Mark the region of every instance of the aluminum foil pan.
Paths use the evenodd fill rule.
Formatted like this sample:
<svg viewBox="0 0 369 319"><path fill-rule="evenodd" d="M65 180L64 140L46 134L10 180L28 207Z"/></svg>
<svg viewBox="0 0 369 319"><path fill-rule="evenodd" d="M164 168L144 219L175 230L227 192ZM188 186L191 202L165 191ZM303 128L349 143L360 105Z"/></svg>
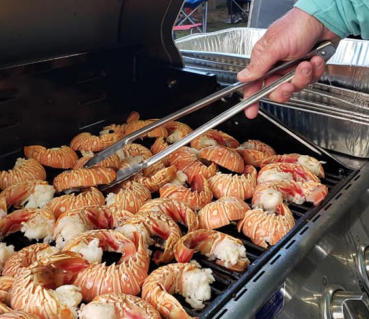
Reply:
<svg viewBox="0 0 369 319"><path fill-rule="evenodd" d="M273 103L262 103L262 107L281 120L287 127L300 133L313 142L322 147L327 149L361 158L369 158L369 122L349 118L336 114L323 111L319 108L309 108L302 105L295 104L284 105Z"/></svg>
<svg viewBox="0 0 369 319"><path fill-rule="evenodd" d="M251 53L252 48L257 41L265 33L265 29L245 28L232 28L211 33L190 35L177 40L176 44L184 57L190 56L194 59L216 61L220 63L225 62L232 65L232 59L236 61L241 69L246 66ZM342 87L369 93L369 41L350 39L345 39L340 42L335 55L328 61L327 71L320 81ZM238 63L244 59L242 66ZM200 65L204 62L199 61ZM193 60L192 64L197 62Z"/></svg>

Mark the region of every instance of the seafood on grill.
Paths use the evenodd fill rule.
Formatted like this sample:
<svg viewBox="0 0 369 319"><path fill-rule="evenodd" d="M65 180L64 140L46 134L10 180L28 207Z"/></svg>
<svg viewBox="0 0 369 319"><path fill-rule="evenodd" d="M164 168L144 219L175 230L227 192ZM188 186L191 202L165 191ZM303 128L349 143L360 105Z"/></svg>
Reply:
<svg viewBox="0 0 369 319"><path fill-rule="evenodd" d="M95 187L92 187L87 189L76 195L74 193L57 197L53 199L47 203L46 207L52 211L56 219L63 213L69 210L71 210L85 207L90 206L98 205L99 206L104 205L105 201L104 195Z"/></svg>
<svg viewBox="0 0 369 319"><path fill-rule="evenodd" d="M163 137L158 137L152 145L151 145L150 149L152 153L152 154L156 154L160 152L169 147L169 145ZM162 160L165 165L169 165L170 164L169 159L169 155Z"/></svg>
<svg viewBox="0 0 369 319"><path fill-rule="evenodd" d="M259 184L272 181L283 180L293 180L297 182L304 182L309 181L320 182L319 178L310 171L303 166L293 163L287 163L282 162L278 163L273 163L265 165L258 173L257 182Z"/></svg>
<svg viewBox="0 0 369 319"><path fill-rule="evenodd" d="M145 212L149 214L154 211L159 211L164 213L172 218L176 222L186 226L189 232L198 229L199 226L197 214L193 210L183 203L183 202L168 198L157 198L146 202L140 209L140 212L143 213Z"/></svg>
<svg viewBox="0 0 369 319"><path fill-rule="evenodd" d="M0 276L0 303L3 303L7 305L10 305L10 295L9 293L14 281L14 278L9 276L3 276Z"/></svg>
<svg viewBox="0 0 369 319"><path fill-rule="evenodd" d="M65 242L78 235L89 230L98 229L112 229L113 227L117 227L123 223L124 217L127 219L132 215L129 211L120 210L113 213L110 209L104 206L90 206L79 209L69 210L59 216L55 224L53 235L56 243L56 247L63 248L65 244Z"/></svg>
<svg viewBox="0 0 369 319"><path fill-rule="evenodd" d="M10 299L11 307L16 310L21 310L38 316L42 319L76 319L76 308L83 298L77 287L72 284L77 274L88 266L88 262L79 254L71 252L61 252L42 258L30 266L19 272L15 278L10 294Z"/></svg>
<svg viewBox="0 0 369 319"><path fill-rule="evenodd" d="M0 189L4 189L15 184L30 180L46 180L46 172L42 165L36 160L31 158L31 159L18 158L13 168L9 170L0 171Z"/></svg>
<svg viewBox="0 0 369 319"><path fill-rule="evenodd" d="M35 262L45 257L50 256L60 251L56 248L44 243L38 243L25 247L19 251L16 252L6 261L2 271L3 276L15 277L19 271L22 271L23 269L28 267Z"/></svg>
<svg viewBox="0 0 369 319"><path fill-rule="evenodd" d="M0 312L4 311L8 308L9 310L0 315L0 319L39 319L42 318L36 315L27 313L23 311L12 311L9 307L5 308L4 309L4 305L1 305L0 308Z"/></svg>
<svg viewBox="0 0 369 319"><path fill-rule="evenodd" d="M316 206L322 202L328 193L328 188L323 184L313 181L309 181L301 183L290 180L281 180L279 181L274 181L258 184L252 198L252 204L253 208L261 208L265 210L270 210L275 211L278 205L282 204L283 201L292 202L298 204L302 204L306 201L311 202Z"/></svg>
<svg viewBox="0 0 369 319"><path fill-rule="evenodd" d="M149 189L150 192L157 192L161 187L175 179L177 175L176 172L177 171L175 166L170 166L161 169L150 176L145 176L142 174L136 174L133 178L133 180L145 186Z"/></svg>
<svg viewBox="0 0 369 319"><path fill-rule="evenodd" d="M5 264L10 257L15 254L14 247L13 245L7 245L6 243L2 242L0 242L0 271L2 270Z"/></svg>
<svg viewBox="0 0 369 319"><path fill-rule="evenodd" d="M250 263L246 255L246 250L241 240L218 231L207 229L199 229L183 236L176 245L175 250L175 257L178 262L185 263L190 261L195 252L199 252L209 258L209 260L216 260L216 263L226 268L239 272L244 270Z"/></svg>
<svg viewBox="0 0 369 319"><path fill-rule="evenodd" d="M42 180L30 180L15 184L4 189L0 194L0 212L6 213L10 207L20 208L22 207L29 208L44 208L47 203L53 198L55 191L54 187L47 182Z"/></svg>
<svg viewBox="0 0 369 319"><path fill-rule="evenodd" d="M252 165L258 167L260 167L264 159L265 159L276 154L276 153L272 147L265 143L261 141L257 140L248 140L240 145L237 149L237 150L242 156L246 164Z"/></svg>
<svg viewBox="0 0 369 319"><path fill-rule="evenodd" d="M191 147L200 150L207 147L212 146L221 145L230 148L237 148L240 144L235 138L224 132L219 130L214 129L210 129L210 130L196 138L190 143Z"/></svg>
<svg viewBox="0 0 369 319"><path fill-rule="evenodd" d="M61 169L68 169L72 168L76 163L78 159L78 156L74 150L68 146L64 145L60 147L49 148L39 145L24 146L24 153L27 158L32 158L38 161L42 165L54 168Z"/></svg>
<svg viewBox="0 0 369 319"><path fill-rule="evenodd" d="M60 191L76 188L83 188L95 186L104 184L108 184L116 179L116 174L115 170L111 168L99 167L93 167L91 168L82 168L63 172L58 175L54 178L53 184L57 192L62 192Z"/></svg>
<svg viewBox="0 0 369 319"><path fill-rule="evenodd" d="M239 232L242 232L246 236L250 238L253 243L267 249L268 245L274 245L282 239L295 225L295 221L292 213L285 204L281 204L276 212L269 211L265 211L259 208L250 210L247 211L243 219L239 221L237 227Z"/></svg>
<svg viewBox="0 0 369 319"><path fill-rule="evenodd" d="M88 267L80 271L72 283L80 288L84 301L90 301L96 296L107 293L125 293L135 295L139 293L142 284L148 274L149 262L150 261L143 238L140 234L134 233L131 240L119 232L114 230L106 230L102 229L89 231L71 239L66 243L64 251L73 251L81 253L91 263ZM120 253L121 257L117 263L113 263L109 265L102 261L103 250Z"/></svg>
<svg viewBox="0 0 369 319"><path fill-rule="evenodd" d="M94 167L102 167L111 168L117 171L120 167L120 159L118 155L114 154L113 154L102 161L94 165ZM83 157L79 158L78 160L73 167L74 170L81 168L83 168L86 163L92 158L93 158L94 154L91 152L93 154L87 153L88 154L85 153Z"/></svg>
<svg viewBox="0 0 369 319"><path fill-rule="evenodd" d="M18 318L31 319L40 319L35 317L34 317L31 315L26 315L29 317L20 317L15 315L10 307L9 307L4 303L0 301L0 319L14 319Z"/></svg>
<svg viewBox="0 0 369 319"><path fill-rule="evenodd" d="M137 213L141 206L149 199L151 199L151 193L149 189L145 186L139 183L133 181L129 181L121 184L116 188L117 193L109 193L106 198L106 203L107 207L113 211L122 210L126 210L134 214Z"/></svg>
<svg viewBox="0 0 369 319"><path fill-rule="evenodd" d="M255 189L256 185L257 177L257 172L255 168L251 165L246 165L244 170L243 175L218 173L208 179L210 186L215 198L228 197L236 197L245 200L251 198Z"/></svg>
<svg viewBox="0 0 369 319"><path fill-rule="evenodd" d="M217 170L216 164L212 163L208 166L200 161L198 155L198 151L192 148L188 147L182 147L175 152L170 155L169 158L170 165L174 165L178 170L183 172L187 177L189 182L191 183L194 177L200 174L207 178L208 178L216 174Z"/></svg>
<svg viewBox="0 0 369 319"><path fill-rule="evenodd" d="M320 178L324 178L325 176L324 170L321 162L316 159L313 157L306 155L302 155L294 153L290 154L278 155L273 155L266 158L262 161L261 166L262 167L268 164L273 163L283 162L288 163L293 163L298 164L304 167L310 171L315 175Z"/></svg>
<svg viewBox="0 0 369 319"><path fill-rule="evenodd" d="M171 121L164 125L168 132L168 136L165 140L169 143L172 144L182 139L186 136L191 132L192 132L192 128L186 124L178 121Z"/></svg>
<svg viewBox="0 0 369 319"><path fill-rule="evenodd" d="M128 115L126 121L126 123L129 123L134 121L138 121L140 118L140 114L136 111L131 111Z"/></svg>
<svg viewBox="0 0 369 319"><path fill-rule="evenodd" d="M23 235L30 240L38 240L43 239L44 242L52 242L52 235L55 222L55 217L51 210L46 208L42 209L20 209L13 212L7 215L0 219L0 233L1 239L15 232L20 231L25 234Z"/></svg>
<svg viewBox="0 0 369 319"><path fill-rule="evenodd" d="M131 143L123 146L124 147L116 152L116 153L122 163L121 165L123 166L141 162L151 157L152 153L149 149L144 146L140 144L135 143Z"/></svg>
<svg viewBox="0 0 369 319"><path fill-rule="evenodd" d="M239 173L243 173L244 169L244 161L240 155L234 150L220 145L215 146L211 146L201 149L199 155L200 158L209 161L213 162L220 166L225 168L233 172Z"/></svg>
<svg viewBox="0 0 369 319"><path fill-rule="evenodd" d="M198 218L200 226L200 228L211 229L216 229L230 224L231 222L240 220L244 218L246 212L250 209L248 205L242 200L238 198L232 197L223 197L214 202L208 204L201 209L198 214Z"/></svg>
<svg viewBox="0 0 369 319"><path fill-rule="evenodd" d="M126 125L125 132L126 135L130 134L158 120L154 119L150 119L148 120L135 120L137 121L132 120ZM168 136L168 132L166 128L164 127L158 127L145 134L143 137L155 138L158 137L166 137Z"/></svg>
<svg viewBox="0 0 369 319"><path fill-rule="evenodd" d="M117 294L106 294L97 296L89 303L81 308L79 319L118 319L122 318L141 319L162 319L159 313L150 303L139 297L121 293Z"/></svg>
<svg viewBox="0 0 369 319"><path fill-rule="evenodd" d="M159 190L161 198L168 198L183 202L185 204L194 210L199 210L207 204L211 202L213 195L209 183L205 177L201 175L196 175L192 180L190 188L181 185L173 184L169 183L165 185Z"/></svg>
<svg viewBox="0 0 369 319"><path fill-rule="evenodd" d="M185 297L186 302L196 309L201 309L205 306L203 302L211 298L211 289L210 284L215 281L211 269L201 269L197 263L174 263L159 268L155 270L148 276L143 285L142 290L142 298L149 302L159 311L163 318L168 318L172 319L179 318L193 318L186 313L182 306L176 298L171 295L177 293Z"/></svg>
<svg viewBox="0 0 369 319"><path fill-rule="evenodd" d="M174 246L182 235L182 234L178 226L173 219L160 210L145 210L134 215L130 218L120 227L116 228L116 230L122 233L129 238L132 238L137 231L144 238L146 246L152 245L154 244L164 250L156 250L153 255L153 260L156 264L163 263L167 263L173 260L174 256Z"/></svg>
<svg viewBox="0 0 369 319"><path fill-rule="evenodd" d="M87 151L98 152L110 146L116 142L124 137L125 133L125 127L117 125L111 125L103 128L99 135L93 135L88 132L83 132L74 137L70 143L71 148L76 151Z"/></svg>

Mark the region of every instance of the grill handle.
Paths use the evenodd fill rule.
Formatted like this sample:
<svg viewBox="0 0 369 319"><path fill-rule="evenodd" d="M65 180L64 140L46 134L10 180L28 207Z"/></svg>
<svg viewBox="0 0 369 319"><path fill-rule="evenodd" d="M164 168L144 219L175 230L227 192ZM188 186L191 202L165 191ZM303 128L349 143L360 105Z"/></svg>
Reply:
<svg viewBox="0 0 369 319"><path fill-rule="evenodd" d="M152 130L169 122L180 118L193 112L201 109L207 106L223 97L228 95L254 82L240 83L242 82L237 82L198 101L169 115L142 128L130 134L106 149L100 152L86 163L84 167L91 167L95 165L113 154L125 145L134 141ZM331 42L324 42L311 51L305 56L301 58L282 63L269 71L261 80L279 72L290 68L302 61L307 60L316 55L321 56L326 62L335 52L335 48ZM270 86L271 90L265 89L238 104L239 105L244 105L238 107L237 111L232 111L232 116L248 106L252 104L270 93L279 85L290 80L293 76L287 79L284 77L275 82ZM228 117L212 126L209 124L207 130L221 123L230 117ZM235 109L231 107L231 109L223 113L223 117L228 112ZM186 140L186 143L181 145L182 146L192 140ZM174 151L174 148L170 147L170 151ZM173 146L179 144L175 143Z"/></svg>

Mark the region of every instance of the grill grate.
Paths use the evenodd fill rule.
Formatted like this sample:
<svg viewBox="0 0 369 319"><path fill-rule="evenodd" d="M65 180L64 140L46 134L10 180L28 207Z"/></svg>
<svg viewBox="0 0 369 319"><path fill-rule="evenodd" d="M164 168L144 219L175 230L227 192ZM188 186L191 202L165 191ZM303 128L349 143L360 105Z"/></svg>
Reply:
<svg viewBox="0 0 369 319"><path fill-rule="evenodd" d="M145 118L156 118L161 117L201 97L198 88L213 90L212 82L205 85L204 79L194 75L180 77L173 73L172 77L178 80L178 86L173 89L169 88L165 72L145 72L144 82L133 82L121 81L121 76L127 73L114 66L125 60L120 57L116 60L105 58L106 63L116 63L110 68L106 68L103 78L91 76L87 82L81 74L88 74L80 65L50 73L45 72L41 75L31 75L27 78L18 79L16 75L13 82L19 86L19 96L5 101L0 101L0 107L8 111L5 122L0 121L0 142L3 152L0 156L1 168L12 166L16 157L22 154L21 150L23 145L38 144L53 146L67 144L81 129L97 133L104 124L121 123L131 109L137 110ZM212 299L206 302L206 307L200 311L196 311L187 305L182 297L178 296L189 315L204 318L213 318L217 311L229 300L236 295L239 296L245 291L241 288L249 281L259 279L254 277L264 264L273 258L281 247L297 232L302 229L306 221L310 219L343 188L347 188L348 183L355 173L329 158L318 158L326 162L325 167L326 177L322 182L327 185L329 192L323 204L316 208L310 204L297 205L293 204L289 205L296 220L296 225L278 244L266 250L255 245L238 232L235 225L230 225L219 230L242 240L245 246L251 263L245 272L239 273L227 270L202 256L197 254L195 258L201 265L212 269L216 280L212 287ZM315 156L307 147L270 122L260 116L254 120L250 121L240 114L218 127L242 142L248 139L259 139L273 146L279 154L293 152ZM239 97L234 97L220 101L202 111L192 114L180 120L195 128L236 103ZM18 125L10 135L9 128L14 122ZM99 68L100 64L93 63L84 68ZM58 172L47 171L50 178ZM153 74L154 80L150 81L145 77ZM92 74L102 74L100 69ZM49 121L55 117L59 121ZM75 79L79 79L77 85ZM18 243L19 239L14 238Z"/></svg>

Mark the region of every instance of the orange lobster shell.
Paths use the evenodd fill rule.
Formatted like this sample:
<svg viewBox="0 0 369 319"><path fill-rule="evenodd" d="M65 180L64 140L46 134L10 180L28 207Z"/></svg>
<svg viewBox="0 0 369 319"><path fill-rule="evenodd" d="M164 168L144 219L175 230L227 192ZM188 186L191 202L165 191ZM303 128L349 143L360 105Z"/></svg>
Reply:
<svg viewBox="0 0 369 319"><path fill-rule="evenodd" d="M99 239L99 246L105 250L111 250L121 252L122 256L117 264L114 263L108 266L104 263L94 263L79 272L73 284L79 287L83 296L83 300L90 301L97 296L106 293L125 293L135 295L140 292L140 288L148 273L149 263L149 257L142 236L135 236L135 243L119 232L111 230L93 230L84 233L68 241L64 249L66 251L70 250L81 243L87 244L96 238Z"/></svg>
<svg viewBox="0 0 369 319"><path fill-rule="evenodd" d="M246 212L250 209L248 205L242 200L238 198L230 197L224 197L214 202L209 203L199 211L198 217L201 228L212 229L216 229L228 225L232 221L236 221L240 220L244 218Z"/></svg>
<svg viewBox="0 0 369 319"><path fill-rule="evenodd" d="M213 162L229 170L234 172L241 173L244 171L244 162L241 156L235 151L227 147L218 145L219 146L212 146L201 149L199 154L200 158Z"/></svg>
<svg viewBox="0 0 369 319"><path fill-rule="evenodd" d="M31 314L21 311L12 311L12 309L8 307L4 308L4 305L2 305L1 304L0 309L1 312L7 310L5 309L10 309L0 315L0 319L39 319L42 318L36 315L32 314Z"/></svg>
<svg viewBox="0 0 369 319"><path fill-rule="evenodd" d="M101 132L99 136L93 135L88 132L83 132L74 137L70 143L71 148L76 151L87 151L98 152L110 146L119 140L124 137L124 131L121 126L112 126L104 127L104 131ZM114 132L110 133L110 131L111 130Z"/></svg>
<svg viewBox="0 0 369 319"><path fill-rule="evenodd" d="M42 164L42 165L60 169L68 169L73 167L77 161L78 157L74 150L69 147L64 145L60 147L56 148L52 148L48 149L43 146L39 145L33 145L29 146L24 146L24 153L27 158L32 158L36 160Z"/></svg>
<svg viewBox="0 0 369 319"><path fill-rule="evenodd" d="M138 211L143 204L149 199L151 199L151 193L147 187L139 183L133 181L125 182L119 186L120 188L116 194L112 193L108 194L107 201L107 205L112 211L121 210L126 210L134 214Z"/></svg>
<svg viewBox="0 0 369 319"><path fill-rule="evenodd" d="M94 186L104 184L108 184L115 180L116 176L116 172L111 168L99 167L93 167L88 169L87 168L83 168L69 171L65 171L61 173L54 178L53 184L57 192L60 192L67 189L76 188L82 188Z"/></svg>
<svg viewBox="0 0 369 319"><path fill-rule="evenodd" d="M196 149L198 150L211 146L220 145L231 148L236 148L240 145L239 143L235 138L224 132L219 130L212 129L198 137L194 139L191 143L191 147Z"/></svg>
<svg viewBox="0 0 369 319"><path fill-rule="evenodd" d="M38 161L34 159L26 159L18 158L12 170L4 171L0 171L0 189L4 189L15 184L29 180L36 180L34 179L42 180L46 180L46 172L42 165Z"/></svg>
<svg viewBox="0 0 369 319"><path fill-rule="evenodd" d="M147 177L142 175L138 174L133 178L133 180L145 186L149 189L150 192L156 192L163 186L171 181L176 178L176 171L177 171L175 166L169 166L171 167L164 168L156 172L152 175Z"/></svg>
<svg viewBox="0 0 369 319"><path fill-rule="evenodd" d="M194 210L200 209L210 202L213 198L213 194L211 190L208 182L206 178L201 175L196 175L193 179L191 185L191 189L181 185L171 184L167 184L160 188L160 198L168 198L183 202L185 204L189 207Z"/></svg>
<svg viewBox="0 0 369 319"><path fill-rule="evenodd" d="M214 252L219 244L224 240L231 242L240 246L244 247L242 241L229 235L214 230L204 229L200 229L189 233L185 235L180 239L176 245L175 250L175 257L178 262L185 263L190 261L192 257L195 252L199 252L204 255L213 257ZM217 258L216 263L221 265L226 268L236 271L242 271L248 266L250 262L245 254L244 258L239 256L234 264L228 264L223 260Z"/></svg>
<svg viewBox="0 0 369 319"><path fill-rule="evenodd" d="M163 318L175 319L176 318L189 319L193 318L186 313L182 306L176 298L171 295L182 290L182 277L184 273L199 268L195 264L189 263L173 263L159 268L155 270L148 276L143 285L142 290L142 298L144 299L154 306L159 311Z"/></svg>
<svg viewBox="0 0 369 319"><path fill-rule="evenodd" d="M100 205L98 206L104 205L105 201L104 195L97 189L92 187L77 195L73 194L65 195L55 198L49 202L46 206L49 209L53 212L56 218L57 218L63 213L69 210L81 208L89 206Z"/></svg>
<svg viewBox="0 0 369 319"><path fill-rule="evenodd" d="M159 312L149 303L139 297L121 293L117 294L106 294L97 296L93 299L92 303L103 304L111 304L114 308L115 314L117 318L133 318L154 319L161 319ZM90 319L83 316L83 310L81 311L82 319Z"/></svg>
<svg viewBox="0 0 369 319"><path fill-rule="evenodd" d="M250 238L253 243L267 249L268 245L274 245L286 235L295 225L295 221L291 211L290 211L287 206L283 205L283 214L281 213L266 212L261 209L255 209L247 211L243 219L239 221L237 227L239 232L243 232L244 235Z"/></svg>
<svg viewBox="0 0 369 319"><path fill-rule="evenodd" d="M255 189L256 185L257 173L256 169L251 165L246 165L243 175L236 175L219 173L213 176L208 180L213 193L215 198L228 197L236 197L245 200L251 198Z"/></svg>
<svg viewBox="0 0 369 319"><path fill-rule="evenodd" d="M213 163L208 166L204 164L199 160L195 150L189 147L183 147L178 150L169 156L170 164L176 166L177 170L180 170L187 175L190 184L195 177L200 174L207 178L208 178L216 174L217 169L216 165Z"/></svg>
<svg viewBox="0 0 369 319"><path fill-rule="evenodd" d="M175 221L187 227L189 232L197 229L199 225L197 215L194 211L183 203L179 201L167 198L158 198L148 201L140 208L140 212L145 212L149 213L153 211L159 211L164 213L169 216Z"/></svg>
<svg viewBox="0 0 369 319"><path fill-rule="evenodd" d="M268 157L276 154L276 153L272 147L271 147L267 144L258 140L248 140L240 145L240 146L237 150L242 156L246 164L253 165L259 167L260 167L262 162Z"/></svg>
<svg viewBox="0 0 369 319"><path fill-rule="evenodd" d="M10 293L11 307L16 310L22 310L38 316L42 319L76 319L73 311L66 305L60 302L53 289L65 284L71 284L77 273L88 267L88 262L75 253L71 252L62 252L41 259L22 271L16 276Z"/></svg>
<svg viewBox="0 0 369 319"><path fill-rule="evenodd" d="M31 180L27 181L24 181L8 187L3 190L0 194L0 210L3 210L5 213L12 205L16 208L20 208L22 203L35 191L36 186L41 185L48 185L48 181L38 180Z"/></svg>
<svg viewBox="0 0 369 319"><path fill-rule="evenodd" d="M17 273L23 269L28 267L32 264L40 259L52 254L56 252L50 245L41 243L37 243L26 247L17 252L6 261L1 275L6 276L15 277Z"/></svg>
<svg viewBox="0 0 369 319"><path fill-rule="evenodd" d="M119 169L120 165L120 160L118 156L119 155L113 154L102 161L93 166L98 167L102 167L111 168L117 170ZM93 157L92 155L88 156L84 156L78 159L78 160L73 167L74 170L81 168L83 168L87 161Z"/></svg>

